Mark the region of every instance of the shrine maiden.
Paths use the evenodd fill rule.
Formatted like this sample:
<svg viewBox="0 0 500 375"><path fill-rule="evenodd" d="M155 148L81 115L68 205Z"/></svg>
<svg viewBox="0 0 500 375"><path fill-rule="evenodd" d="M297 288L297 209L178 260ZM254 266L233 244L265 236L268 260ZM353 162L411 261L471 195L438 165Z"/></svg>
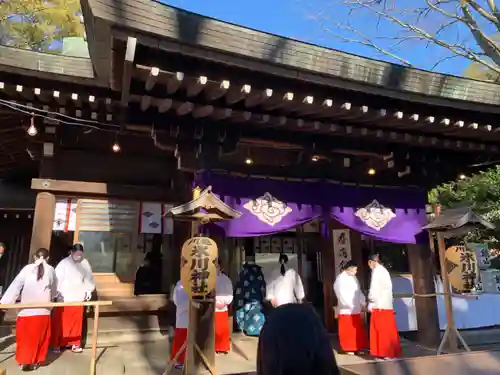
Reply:
<svg viewBox="0 0 500 375"><path fill-rule="evenodd" d="M187 338L189 317L189 297L182 286L182 282L178 280L173 292L173 301L176 307L176 318L174 336L170 358L171 362L175 359L176 362L175 367L179 369L183 369L185 358L185 347L182 348L186 342Z"/></svg>
<svg viewBox="0 0 500 375"><path fill-rule="evenodd" d="M305 297L302 281L299 274L293 269L287 267L288 257L286 254L280 254L279 261L280 265L279 269L273 272L270 282L267 285L267 298L272 304L275 307L290 303L300 303Z"/></svg>
<svg viewBox="0 0 500 375"><path fill-rule="evenodd" d="M35 369L46 360L50 337L50 327L51 323L50 314L50 308L32 308L21 310L18 315L16 323L16 360L21 367L23 371L30 371ZM57 293L57 284L55 272L52 266L47 263L49 256L49 250L42 248L35 253L34 259L34 263L24 267L11 284L3 296L0 301L1 304L14 304L20 295L22 304L44 303L50 303Z"/></svg>
<svg viewBox="0 0 500 375"><path fill-rule="evenodd" d="M223 354L228 354L230 350L230 333L229 322L228 307L233 300L233 286L229 277L222 272L219 263L217 266L216 291L215 322L215 352Z"/></svg>
<svg viewBox="0 0 500 375"><path fill-rule="evenodd" d="M373 254L369 256L368 264L372 271L370 287L368 298L369 302L368 308L371 312L370 327L370 352L375 357L388 360L396 358L401 355L401 346L393 308L393 299L392 282L390 274L386 268L381 265L378 254Z"/></svg>
<svg viewBox="0 0 500 375"><path fill-rule="evenodd" d="M81 302L88 301L92 298L92 294L95 289L95 285L90 264L84 257L84 250L83 245L76 243L73 246L68 257L64 258L55 268L56 275L58 282L59 301L70 302ZM77 353L82 352L81 343L84 306L68 306L56 308L53 314L52 334L51 345L54 351L57 352L65 348L71 348L72 352Z"/></svg>
<svg viewBox="0 0 500 375"><path fill-rule="evenodd" d="M361 315L362 310L366 305L366 299L362 292L356 275L357 271L357 266L353 261L348 261L343 268L343 270L334 282L334 290L338 300L338 330L341 349L348 354L353 354L368 348L367 338Z"/></svg>

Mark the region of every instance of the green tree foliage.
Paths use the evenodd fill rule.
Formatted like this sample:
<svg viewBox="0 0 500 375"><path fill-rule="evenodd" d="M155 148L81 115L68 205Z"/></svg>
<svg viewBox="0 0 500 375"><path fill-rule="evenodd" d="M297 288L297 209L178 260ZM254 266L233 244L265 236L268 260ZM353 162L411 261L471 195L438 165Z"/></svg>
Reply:
<svg viewBox="0 0 500 375"><path fill-rule="evenodd" d="M494 82L499 83L500 81L500 75L499 73L488 68L478 63L472 63L466 68L462 74L464 77L473 79L477 80Z"/></svg>
<svg viewBox="0 0 500 375"><path fill-rule="evenodd" d="M500 83L500 73L491 69L484 65L477 62L473 62L466 68L462 74L464 77L479 80ZM490 38L498 45L500 45L500 35L497 34L493 36ZM492 63L491 59L489 63Z"/></svg>
<svg viewBox="0 0 500 375"><path fill-rule="evenodd" d="M439 204L444 208L451 208L464 205L472 207L475 212L482 214L484 218L500 228L500 165L483 172L479 173L458 181L444 184L432 190L429 194L429 202L435 204ZM498 229L493 231L483 230L474 231L467 236L467 240L481 242L485 241L490 242L500 242L500 234Z"/></svg>
<svg viewBox="0 0 500 375"><path fill-rule="evenodd" d="M55 41L60 41L63 37L80 36L84 36L84 27L81 22L80 17L80 4L79 0L0 0L0 42L5 45L42 52L47 52Z"/></svg>

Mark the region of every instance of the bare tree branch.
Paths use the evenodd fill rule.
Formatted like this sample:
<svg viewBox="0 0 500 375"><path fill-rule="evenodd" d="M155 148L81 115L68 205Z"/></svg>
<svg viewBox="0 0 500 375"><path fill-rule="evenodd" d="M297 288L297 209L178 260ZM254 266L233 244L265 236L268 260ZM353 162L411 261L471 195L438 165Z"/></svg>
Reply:
<svg viewBox="0 0 500 375"><path fill-rule="evenodd" d="M337 38L345 42L359 44L371 48L393 60L408 66L413 66L411 59L405 58L401 53L403 46L413 42L418 43L426 47L439 46L447 56L437 58L432 70L443 62L457 57L465 59L491 70L496 75L500 74L500 46L495 38L495 30L500 33L500 13L494 0L411 0L419 5L412 8L400 8L398 0L339 0L339 6L346 8L348 12L348 17L342 17L343 21L336 21L329 27L324 25L325 15L315 18L322 26ZM352 25L363 16L371 17L370 25L377 31L372 33L358 27ZM328 24L333 23L330 19ZM405 4L410 2L401 2Z"/></svg>

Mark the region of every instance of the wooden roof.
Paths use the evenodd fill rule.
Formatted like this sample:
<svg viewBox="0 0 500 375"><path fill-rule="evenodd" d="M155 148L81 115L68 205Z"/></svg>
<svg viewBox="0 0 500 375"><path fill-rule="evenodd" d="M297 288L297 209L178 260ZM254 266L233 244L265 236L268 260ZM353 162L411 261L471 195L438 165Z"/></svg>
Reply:
<svg viewBox="0 0 500 375"><path fill-rule="evenodd" d="M109 78L109 60L111 49L111 34L137 37L139 43L147 44L161 50L170 51L281 76L286 78L362 92L415 102L441 106L499 113L500 93L496 84L419 70L357 56L231 24L192 13L149 0L82 0L91 55L95 62L97 72Z"/></svg>
<svg viewBox="0 0 500 375"><path fill-rule="evenodd" d="M27 115L5 122L4 127L17 128L19 140L14 150L0 151L0 167L9 161L9 151L37 160L38 155L26 152L26 142L35 142L40 155L42 142L55 142L58 158L73 150L99 158L107 153L119 131L122 156L153 165L167 169L174 163L182 170L221 169L235 172L289 178L325 178L350 183L431 186L500 160L500 108L497 104L496 85L415 70L359 57L221 22L147 0L81 0L91 59L52 55L0 47L0 98L35 107L54 120L57 136L46 139L46 133L27 140L22 123ZM64 123L65 116L90 121L106 133ZM94 163L89 163L89 176L95 173ZM374 177L365 173L371 168L378 170ZM126 168L114 180L124 180ZM110 169L102 166L103 176ZM245 162L249 157L254 162L250 165Z"/></svg>
<svg viewBox="0 0 500 375"><path fill-rule="evenodd" d="M76 81L80 83L101 86L107 85L107 82L97 79L91 59L85 58L81 58L52 54L42 53L4 46L0 46L0 72L18 74L45 79L74 83Z"/></svg>

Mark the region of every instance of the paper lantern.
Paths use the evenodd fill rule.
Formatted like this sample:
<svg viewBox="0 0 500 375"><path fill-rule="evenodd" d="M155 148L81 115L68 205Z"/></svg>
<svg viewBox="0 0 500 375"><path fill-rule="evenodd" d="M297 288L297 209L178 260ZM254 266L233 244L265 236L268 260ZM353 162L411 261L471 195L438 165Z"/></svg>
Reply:
<svg viewBox="0 0 500 375"><path fill-rule="evenodd" d="M468 293L474 290L475 286L479 283L479 275L476 255L474 251L464 246L453 246L445 250L445 259L446 271L449 276L450 283L457 293Z"/></svg>
<svg viewBox="0 0 500 375"><path fill-rule="evenodd" d="M207 237L193 237L186 241L183 245L181 253L181 281L184 289L191 298L200 299L207 298L211 293L215 292L217 271L216 266L218 255L218 249L215 241Z"/></svg>

